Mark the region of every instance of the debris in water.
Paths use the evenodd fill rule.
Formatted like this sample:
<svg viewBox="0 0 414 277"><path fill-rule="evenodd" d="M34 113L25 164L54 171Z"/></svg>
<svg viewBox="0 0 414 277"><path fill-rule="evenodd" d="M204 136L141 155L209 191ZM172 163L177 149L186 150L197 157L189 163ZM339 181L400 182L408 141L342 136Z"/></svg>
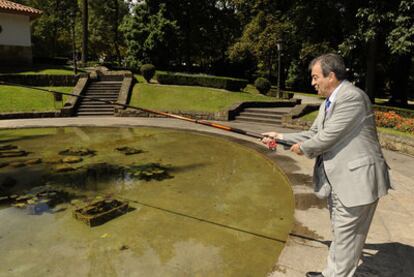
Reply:
<svg viewBox="0 0 414 277"><path fill-rule="evenodd" d="M84 222L91 227L103 224L108 221L121 215L125 214L128 210L128 202L123 202L119 200L115 199L106 199L102 200L96 201L82 208L77 209L73 212L73 216L77 219Z"/></svg>
<svg viewBox="0 0 414 277"><path fill-rule="evenodd" d="M126 250L130 248L126 245L121 245L119 249L119 250L123 251L124 250Z"/></svg>

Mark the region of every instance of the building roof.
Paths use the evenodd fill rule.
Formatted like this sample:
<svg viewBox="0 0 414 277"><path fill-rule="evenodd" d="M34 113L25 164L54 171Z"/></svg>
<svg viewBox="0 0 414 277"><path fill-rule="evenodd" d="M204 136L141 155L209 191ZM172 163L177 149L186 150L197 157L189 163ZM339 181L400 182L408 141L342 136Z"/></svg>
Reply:
<svg viewBox="0 0 414 277"><path fill-rule="evenodd" d="M15 14L19 14L26 15L30 17L30 19L34 19L42 14L42 11L31 7L16 3L11 1L5 0L0 0L0 12L10 13Z"/></svg>

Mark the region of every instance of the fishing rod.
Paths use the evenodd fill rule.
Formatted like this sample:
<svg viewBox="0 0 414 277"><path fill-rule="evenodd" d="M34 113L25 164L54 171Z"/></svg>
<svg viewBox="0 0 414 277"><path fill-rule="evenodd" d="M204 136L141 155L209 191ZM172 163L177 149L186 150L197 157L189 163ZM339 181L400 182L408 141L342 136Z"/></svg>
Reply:
<svg viewBox="0 0 414 277"><path fill-rule="evenodd" d="M207 126L231 132L240 134L254 138L262 139L268 136L266 136L259 133L244 130L216 123L209 122L204 120L199 120L186 117L169 113L147 109L120 103L113 101L83 95L79 95L71 93L60 92L41 88L30 86L13 83L4 81L0 81L0 84L6 85L17 86L36 90L44 92L51 93L76 97L105 103L131 109L147 112L153 114L161 115L167 117L182 120L193 123ZM282 145L286 147L291 147L293 144L281 139L272 138L267 144L268 148L275 151L278 144Z"/></svg>

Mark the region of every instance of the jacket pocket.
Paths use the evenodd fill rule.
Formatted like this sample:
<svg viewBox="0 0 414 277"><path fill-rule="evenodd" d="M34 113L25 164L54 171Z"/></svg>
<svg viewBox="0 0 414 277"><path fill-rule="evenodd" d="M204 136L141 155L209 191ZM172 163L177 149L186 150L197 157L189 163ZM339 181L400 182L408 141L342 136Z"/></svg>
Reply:
<svg viewBox="0 0 414 277"><path fill-rule="evenodd" d="M364 166L370 165L375 163L375 159L371 157L364 157L348 162L348 167L351 171Z"/></svg>

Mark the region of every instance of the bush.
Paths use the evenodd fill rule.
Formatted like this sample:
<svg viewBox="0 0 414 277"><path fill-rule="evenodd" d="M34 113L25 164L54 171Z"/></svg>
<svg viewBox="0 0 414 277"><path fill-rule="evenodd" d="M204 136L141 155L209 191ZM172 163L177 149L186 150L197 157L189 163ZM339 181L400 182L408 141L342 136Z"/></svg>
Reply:
<svg viewBox="0 0 414 277"><path fill-rule="evenodd" d="M244 79L239 79L233 78L212 76L202 75L198 75L179 73L157 73L156 79L160 84L179 85L197 86L218 88L233 91L239 91L248 85L248 81Z"/></svg>
<svg viewBox="0 0 414 277"><path fill-rule="evenodd" d="M151 64L143 64L140 69L141 73L146 81L149 83L150 83L150 81L153 77L155 73L155 66Z"/></svg>
<svg viewBox="0 0 414 277"><path fill-rule="evenodd" d="M265 94L270 90L271 86L271 85L270 81L265 78L261 77L257 78L254 84L256 88L261 94Z"/></svg>

